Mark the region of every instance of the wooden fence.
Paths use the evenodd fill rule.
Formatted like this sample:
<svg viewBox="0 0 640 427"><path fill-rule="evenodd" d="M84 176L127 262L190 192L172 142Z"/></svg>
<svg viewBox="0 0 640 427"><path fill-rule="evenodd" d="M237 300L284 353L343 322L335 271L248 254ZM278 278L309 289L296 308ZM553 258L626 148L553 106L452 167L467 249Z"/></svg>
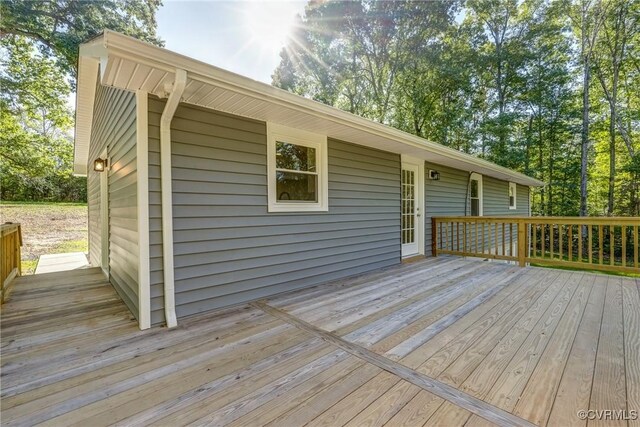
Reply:
<svg viewBox="0 0 640 427"><path fill-rule="evenodd" d="M432 248L434 256L441 254L448 254L515 261L524 266L528 263L555 266L565 266L575 268L636 273L640 274L639 251L640 218L636 217L456 217L432 217Z"/></svg>
<svg viewBox="0 0 640 427"><path fill-rule="evenodd" d="M21 256L22 236L20 224L7 223L0 225L0 246L1 250L0 257L0 283L2 286L0 299L3 304L10 294L13 282L16 277L21 275Z"/></svg>

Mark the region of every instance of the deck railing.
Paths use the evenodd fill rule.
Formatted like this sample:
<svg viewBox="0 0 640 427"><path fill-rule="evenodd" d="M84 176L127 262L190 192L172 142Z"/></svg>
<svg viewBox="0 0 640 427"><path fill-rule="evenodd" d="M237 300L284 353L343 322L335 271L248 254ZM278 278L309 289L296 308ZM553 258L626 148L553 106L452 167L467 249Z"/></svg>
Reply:
<svg viewBox="0 0 640 427"><path fill-rule="evenodd" d="M448 254L515 261L524 266L528 263L555 266L562 266L585 269L636 273L640 274L639 252L640 240L640 218L636 217L432 217L432 249L434 256L441 254Z"/></svg>
<svg viewBox="0 0 640 427"><path fill-rule="evenodd" d="M2 285L0 298L0 302L4 303L11 291L11 287L15 278L21 275L21 255L22 237L20 224L7 223L0 225L0 284Z"/></svg>

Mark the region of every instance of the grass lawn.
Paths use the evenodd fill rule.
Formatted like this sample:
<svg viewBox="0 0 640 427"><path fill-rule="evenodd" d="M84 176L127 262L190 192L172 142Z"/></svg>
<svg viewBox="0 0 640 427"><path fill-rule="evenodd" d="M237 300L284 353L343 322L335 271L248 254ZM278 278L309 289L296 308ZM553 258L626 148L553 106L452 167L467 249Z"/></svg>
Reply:
<svg viewBox="0 0 640 427"><path fill-rule="evenodd" d="M23 202L0 202L0 223L12 222L21 224L23 241L22 254L22 268L23 274L32 274L35 270L39 256L46 254L72 252L88 252L88 242L87 205L72 203L45 203Z"/></svg>

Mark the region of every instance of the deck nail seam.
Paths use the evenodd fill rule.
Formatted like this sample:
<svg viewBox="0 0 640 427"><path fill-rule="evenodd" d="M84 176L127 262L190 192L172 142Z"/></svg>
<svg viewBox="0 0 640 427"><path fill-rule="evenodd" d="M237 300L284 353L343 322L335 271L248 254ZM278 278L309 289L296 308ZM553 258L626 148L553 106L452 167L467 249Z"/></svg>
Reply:
<svg viewBox="0 0 640 427"><path fill-rule="evenodd" d="M521 426L532 427L536 425L528 421L461 391L453 387L411 369L397 362L391 360L359 345L351 343L329 332L316 327L288 313L269 305L263 301L249 303L254 307L326 341L365 361L393 374L429 392L469 411L500 426Z"/></svg>

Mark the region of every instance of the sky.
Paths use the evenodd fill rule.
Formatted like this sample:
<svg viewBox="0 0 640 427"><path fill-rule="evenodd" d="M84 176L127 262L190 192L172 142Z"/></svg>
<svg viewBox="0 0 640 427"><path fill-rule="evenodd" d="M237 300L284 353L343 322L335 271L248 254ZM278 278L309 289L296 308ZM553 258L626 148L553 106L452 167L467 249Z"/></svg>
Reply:
<svg viewBox="0 0 640 427"><path fill-rule="evenodd" d="M214 0L190 1L165 0L157 15L159 36L165 41L165 48L265 83L271 83L271 75L280 61L279 54L283 46L296 14L303 14L306 1L293 0L281 1L274 0L262 1L218 1Z"/></svg>

